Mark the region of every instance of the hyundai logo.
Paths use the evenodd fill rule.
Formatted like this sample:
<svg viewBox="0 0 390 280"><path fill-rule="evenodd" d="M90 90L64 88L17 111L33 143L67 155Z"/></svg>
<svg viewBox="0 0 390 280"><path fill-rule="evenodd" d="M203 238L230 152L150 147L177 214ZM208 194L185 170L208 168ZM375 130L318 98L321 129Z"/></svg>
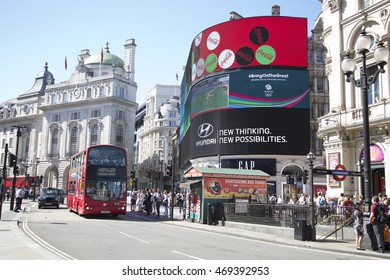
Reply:
<svg viewBox="0 0 390 280"><path fill-rule="evenodd" d="M198 129L198 136L202 138L208 137L208 136L212 134L214 129L212 125L208 123L204 123L200 125Z"/></svg>

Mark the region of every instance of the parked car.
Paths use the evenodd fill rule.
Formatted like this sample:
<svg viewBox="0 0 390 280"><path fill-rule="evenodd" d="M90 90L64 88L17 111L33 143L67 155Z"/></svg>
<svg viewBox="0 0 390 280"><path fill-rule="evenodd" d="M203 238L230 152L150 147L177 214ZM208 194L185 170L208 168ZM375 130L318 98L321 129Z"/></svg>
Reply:
<svg viewBox="0 0 390 280"><path fill-rule="evenodd" d="M38 208L47 207L47 206L59 208L60 200L58 189L52 188L43 188L42 190L41 188L40 194L38 198Z"/></svg>

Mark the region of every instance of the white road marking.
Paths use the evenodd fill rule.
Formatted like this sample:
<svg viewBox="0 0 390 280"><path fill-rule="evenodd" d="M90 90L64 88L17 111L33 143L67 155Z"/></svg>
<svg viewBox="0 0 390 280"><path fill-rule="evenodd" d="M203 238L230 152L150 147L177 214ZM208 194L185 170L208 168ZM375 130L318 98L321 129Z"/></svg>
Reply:
<svg viewBox="0 0 390 280"><path fill-rule="evenodd" d="M122 234L133 239L137 240L146 244L152 244L150 242L143 240L127 234L123 232L119 232Z"/></svg>
<svg viewBox="0 0 390 280"><path fill-rule="evenodd" d="M192 258L198 260L205 260L188 254L183 253L178 251L172 250L171 252L182 255L186 256L190 258Z"/></svg>
<svg viewBox="0 0 390 280"><path fill-rule="evenodd" d="M261 240L249 238L248 237L238 236L231 235L227 233L221 233L201 230L201 229L188 228L180 226L164 223L161 225L179 228L185 230L204 233L205 234L209 234L226 237L228 238L237 239L248 241L256 243L261 243L271 245L273 246L286 247L286 246L295 248L300 250L313 251L329 254L336 254L340 255L351 256L352 252L350 253L337 251L339 252L325 250L312 247L302 247L295 245L281 244L275 243L271 241ZM378 259L380 258L374 256L362 255L362 257L365 257L369 259Z"/></svg>
<svg viewBox="0 0 390 280"><path fill-rule="evenodd" d="M76 260L76 259L69 255L56 248L45 241L39 237L29 229L27 220L26 222L25 220L23 223L23 228L27 235L40 245L45 248L64 259L69 260Z"/></svg>

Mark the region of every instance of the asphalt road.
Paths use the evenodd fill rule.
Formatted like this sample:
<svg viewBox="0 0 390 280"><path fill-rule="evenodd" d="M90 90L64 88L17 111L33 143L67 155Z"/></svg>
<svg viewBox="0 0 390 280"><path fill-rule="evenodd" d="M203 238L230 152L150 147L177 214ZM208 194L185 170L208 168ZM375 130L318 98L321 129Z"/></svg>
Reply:
<svg viewBox="0 0 390 280"><path fill-rule="evenodd" d="M132 213L116 218L108 217L80 217L63 206L58 209L38 209L33 203L21 226L26 234L42 246L50 250L64 259L91 260L368 260L370 256L354 256L347 254L279 244L223 234L183 227L181 223L188 223L183 221L167 222L162 218L158 219L153 216L149 218Z"/></svg>

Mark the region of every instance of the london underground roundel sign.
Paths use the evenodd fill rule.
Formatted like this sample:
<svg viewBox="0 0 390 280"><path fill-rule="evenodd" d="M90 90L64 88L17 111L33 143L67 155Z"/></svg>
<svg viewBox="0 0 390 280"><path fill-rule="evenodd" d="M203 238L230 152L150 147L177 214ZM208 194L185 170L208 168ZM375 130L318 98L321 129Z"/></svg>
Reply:
<svg viewBox="0 0 390 280"><path fill-rule="evenodd" d="M347 175L342 175L334 174L333 176L335 180L340 181L341 181L345 180L346 176ZM345 166L341 165L337 165L335 168L336 174L338 170L342 171L346 171L346 170Z"/></svg>

